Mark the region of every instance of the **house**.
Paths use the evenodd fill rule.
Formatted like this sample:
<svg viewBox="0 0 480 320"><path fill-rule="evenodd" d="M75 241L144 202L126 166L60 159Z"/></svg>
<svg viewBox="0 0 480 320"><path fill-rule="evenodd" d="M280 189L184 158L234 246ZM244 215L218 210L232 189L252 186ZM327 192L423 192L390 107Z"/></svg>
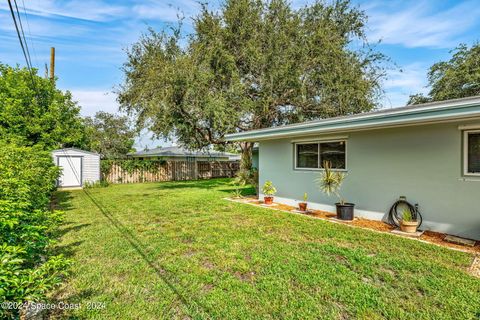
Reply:
<svg viewBox="0 0 480 320"><path fill-rule="evenodd" d="M355 215L378 220L385 219L392 204L401 196L406 196L409 202L418 204L424 221L422 228L480 240L480 96L377 111L366 113L244 132L227 135L227 140L257 142L259 147L259 185L270 179L278 190L275 201L294 206L306 191L309 196L309 205L315 209L334 212L337 198L324 195L319 190L315 181L321 171L323 160L330 160L334 169L348 173L342 188L342 196L348 201L356 204Z"/></svg>
<svg viewBox="0 0 480 320"><path fill-rule="evenodd" d="M55 164L61 168L61 174L56 184L60 187L83 187L87 183L93 183L100 180L100 155L96 153L91 152L74 148L67 148L65 149L60 149L52 151L52 156Z"/></svg>
<svg viewBox="0 0 480 320"><path fill-rule="evenodd" d="M169 147L165 147L131 153L127 154L130 157L141 159L160 159L172 161L235 161L240 160L240 155L231 153L214 151L191 151L180 147L174 146Z"/></svg>

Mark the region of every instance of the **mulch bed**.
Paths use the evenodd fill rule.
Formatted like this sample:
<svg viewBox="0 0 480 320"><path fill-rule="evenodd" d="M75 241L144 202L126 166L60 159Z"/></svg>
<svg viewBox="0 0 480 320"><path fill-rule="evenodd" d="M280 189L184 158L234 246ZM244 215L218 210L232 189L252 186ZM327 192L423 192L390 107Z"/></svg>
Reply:
<svg viewBox="0 0 480 320"><path fill-rule="evenodd" d="M334 222L381 232L390 232L395 229L395 227L382 221L372 220L356 217L353 221L347 222L343 222L340 220L331 220L337 215L333 213L317 210L309 210L305 214L313 217L331 221ZM480 254L480 241L478 241L474 247L465 246L444 241L446 234L426 230L418 239L430 243L450 248L468 252L476 254ZM254 197L244 197L246 198L234 199L230 198L229 200L265 207L269 207L264 205L263 202ZM275 203L275 205L271 207L271 209L284 211L298 213L298 208L297 208L283 204Z"/></svg>

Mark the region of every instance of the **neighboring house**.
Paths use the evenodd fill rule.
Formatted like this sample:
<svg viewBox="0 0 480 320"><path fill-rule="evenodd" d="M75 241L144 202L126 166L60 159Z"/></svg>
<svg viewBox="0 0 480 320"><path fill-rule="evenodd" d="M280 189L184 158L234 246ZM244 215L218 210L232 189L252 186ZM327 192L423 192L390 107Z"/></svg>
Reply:
<svg viewBox="0 0 480 320"><path fill-rule="evenodd" d="M68 148L64 149L60 149L52 151L52 156L56 165L60 167L61 173L57 183L58 187L83 187L87 183L93 183L100 180L100 154L95 153L74 148Z"/></svg>
<svg viewBox="0 0 480 320"><path fill-rule="evenodd" d="M128 154L128 156L140 159L161 159L173 161L235 161L240 160L240 155L231 153L214 151L192 151L179 147L173 146L171 147L165 147L131 153Z"/></svg>
<svg viewBox="0 0 480 320"><path fill-rule="evenodd" d="M266 180L271 180L277 189L276 202L294 205L307 191L312 208L335 212L336 197L328 197L320 192L315 181L322 169L322 161L329 160L337 170L345 171L347 175L341 192L346 201L356 203L355 214L372 219L384 219L392 204L401 196L406 196L409 202L418 203L424 222L421 229L428 229L480 240L480 97L467 98L378 111L374 112L238 133L227 135L228 141L250 141L259 143L259 178L261 186Z"/></svg>

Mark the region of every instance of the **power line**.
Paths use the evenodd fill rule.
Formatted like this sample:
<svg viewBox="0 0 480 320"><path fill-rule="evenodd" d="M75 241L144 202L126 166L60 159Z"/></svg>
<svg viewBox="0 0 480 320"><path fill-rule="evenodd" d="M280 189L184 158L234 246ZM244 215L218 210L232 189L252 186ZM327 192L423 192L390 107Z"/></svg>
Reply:
<svg viewBox="0 0 480 320"><path fill-rule="evenodd" d="M41 96L39 93L38 89L35 82L35 77L31 63L31 61L29 51L27 55L27 52L25 48L26 46L26 39L25 42L25 46L23 41L22 40L21 34L17 22L11 1L12 0L8 0L10 11L14 24L16 31L21 47L27 66L27 68L29 72L32 84L32 87L35 92L36 97L38 102ZM14 0L17 11L17 15L19 19L19 23L21 24L21 19L18 11L18 7L16 3L16 0ZM24 34L23 29L22 27L22 34Z"/></svg>
<svg viewBox="0 0 480 320"><path fill-rule="evenodd" d="M17 34L21 47L27 66L28 71L29 70L33 87L35 90L36 88L32 69L31 67L27 55L18 26L15 16L15 15L11 2L11 0L8 0L8 2L11 14L15 27Z"/></svg>
<svg viewBox="0 0 480 320"><path fill-rule="evenodd" d="M40 66L35 48L34 44L34 40L32 35L28 19L28 14L27 16L26 8L24 0L22 0L22 3L24 15L27 26L27 28L31 43L31 47L33 51L36 64L38 70L40 67Z"/></svg>
<svg viewBox="0 0 480 320"><path fill-rule="evenodd" d="M32 65L31 58L28 46L24 32L23 26L19 11L18 7L17 2L18 1L14 0L15 7L19 23L21 32L25 46L29 63L30 64L30 68L32 68Z"/></svg>
<svg viewBox="0 0 480 320"><path fill-rule="evenodd" d="M156 264L151 258L149 258L145 250L144 246L137 237L126 228L118 218L117 218L99 203L88 190L82 187L82 191L97 208L103 216L107 218L112 225L119 231L122 237L127 240L132 247L141 257L146 263L160 278L180 300L185 307L189 308L195 308L191 311L204 316L208 316L209 310L196 299L194 298L187 299L184 292L183 292L176 287L174 283L176 279L175 274L171 274L160 265ZM71 156L66 153L65 149L61 149L67 159L67 161L74 174L77 181L81 183L81 177L72 162Z"/></svg>

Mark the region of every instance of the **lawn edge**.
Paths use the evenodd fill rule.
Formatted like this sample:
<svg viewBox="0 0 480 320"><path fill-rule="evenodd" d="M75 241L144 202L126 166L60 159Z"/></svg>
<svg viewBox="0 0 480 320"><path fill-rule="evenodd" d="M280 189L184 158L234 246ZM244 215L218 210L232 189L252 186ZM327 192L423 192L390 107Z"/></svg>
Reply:
<svg viewBox="0 0 480 320"><path fill-rule="evenodd" d="M278 211L287 213L303 217L313 219L320 220L340 225L346 226L352 228L365 230L381 234L385 234L387 235L394 236L406 239L420 242L435 246L437 247L444 248L456 251L470 254L473 258L480 257L480 255L467 249L463 249L446 246L420 239L406 236L389 232L385 232L377 230L359 226L352 225L347 223L344 223L330 219L308 215L297 212L280 209L273 207L262 206L257 204L237 200L229 198L224 198L222 199L232 202L249 205L264 209Z"/></svg>

